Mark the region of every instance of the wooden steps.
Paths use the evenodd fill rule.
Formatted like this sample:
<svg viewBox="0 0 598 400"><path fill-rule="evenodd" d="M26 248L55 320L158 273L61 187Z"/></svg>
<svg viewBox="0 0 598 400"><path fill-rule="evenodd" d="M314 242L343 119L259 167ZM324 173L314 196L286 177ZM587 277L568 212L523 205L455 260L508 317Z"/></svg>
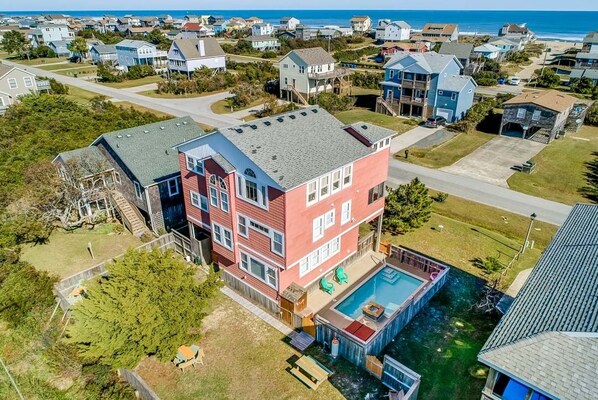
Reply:
<svg viewBox="0 0 598 400"><path fill-rule="evenodd" d="M112 201L121 217L125 226L135 236L139 237L146 233L151 233L140 215L138 210L134 209L135 206L131 205L121 193L116 191L111 191L111 197Z"/></svg>

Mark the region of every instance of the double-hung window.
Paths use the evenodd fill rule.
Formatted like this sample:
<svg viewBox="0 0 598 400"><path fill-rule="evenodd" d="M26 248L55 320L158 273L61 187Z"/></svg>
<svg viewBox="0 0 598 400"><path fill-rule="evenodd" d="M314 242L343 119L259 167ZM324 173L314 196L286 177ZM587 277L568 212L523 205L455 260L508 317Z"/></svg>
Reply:
<svg viewBox="0 0 598 400"><path fill-rule="evenodd" d="M190 191L191 202L193 206L197 207L203 211L208 211L208 201L206 197L198 193L199 192Z"/></svg>
<svg viewBox="0 0 598 400"><path fill-rule="evenodd" d="M245 196L247 199L257 203L258 201L258 187L256 183L248 180L246 180L245 183Z"/></svg>
<svg viewBox="0 0 598 400"><path fill-rule="evenodd" d="M352 165L348 165L343 168L343 188L346 187L350 186L352 182L352 174L353 170L352 169Z"/></svg>
<svg viewBox="0 0 598 400"><path fill-rule="evenodd" d="M34 86L33 83L33 78L28 76L23 78L25 87L28 88L30 88Z"/></svg>
<svg viewBox="0 0 598 400"><path fill-rule="evenodd" d="M314 242L320 239L324 236L324 217L322 216L313 220L313 240Z"/></svg>
<svg viewBox="0 0 598 400"><path fill-rule="evenodd" d="M178 178L174 178L167 181L168 187L168 191L169 197L172 197L179 194L179 185Z"/></svg>
<svg viewBox="0 0 598 400"><path fill-rule="evenodd" d="M341 211L341 225L348 223L351 219L351 200L348 201L342 204Z"/></svg>
<svg viewBox="0 0 598 400"><path fill-rule="evenodd" d="M326 175L320 178L320 199L327 198L330 194L330 175Z"/></svg>
<svg viewBox="0 0 598 400"><path fill-rule="evenodd" d="M524 119L526 116L526 109L524 108L518 108L517 113L517 118L520 119Z"/></svg>
<svg viewBox="0 0 598 400"><path fill-rule="evenodd" d="M233 246L232 233L230 230L223 227L213 222L212 227L213 239L215 243L217 243L226 248L232 250Z"/></svg>
<svg viewBox="0 0 598 400"><path fill-rule="evenodd" d="M276 254L283 256L284 254L284 239L282 234L278 232L274 231L272 231L271 246L271 251Z"/></svg>
<svg viewBox="0 0 598 400"><path fill-rule="evenodd" d="M257 278L274 288L277 288L277 270L254 258L244 253L240 254L241 259L240 268L246 271L253 276Z"/></svg>
<svg viewBox="0 0 598 400"><path fill-rule="evenodd" d="M310 182L307 185L307 205L310 205L315 203L318 199L318 194L317 196L318 188L318 182L319 181L315 180Z"/></svg>
<svg viewBox="0 0 598 400"><path fill-rule="evenodd" d="M211 206L218 208L218 196L217 191L215 188L211 187L209 188L210 198L210 202Z"/></svg>
<svg viewBox="0 0 598 400"><path fill-rule="evenodd" d="M335 221L335 210L333 209L325 214L324 217L324 223L325 229L327 229L334 225Z"/></svg>
<svg viewBox="0 0 598 400"><path fill-rule="evenodd" d="M9 78L8 80L8 84L10 89L17 89L18 87L17 80L14 78Z"/></svg>
<svg viewBox="0 0 598 400"><path fill-rule="evenodd" d="M368 205L369 205L376 201L384 196L384 183L381 183L370 189L368 196Z"/></svg>
<svg viewBox="0 0 598 400"><path fill-rule="evenodd" d="M142 197L142 190L140 184L136 181L134 181L135 193L137 198L141 199Z"/></svg>
<svg viewBox="0 0 598 400"><path fill-rule="evenodd" d="M341 186L342 170L337 170L332 173L332 193L335 193L341 190Z"/></svg>
<svg viewBox="0 0 598 400"><path fill-rule="evenodd" d="M238 215L238 229L239 235L240 235L247 238L248 237L247 218L244 216Z"/></svg>
<svg viewBox="0 0 598 400"><path fill-rule="evenodd" d="M535 110L532 115L532 121L539 121L541 117L541 111L539 110Z"/></svg>
<svg viewBox="0 0 598 400"><path fill-rule="evenodd" d="M201 175L205 174L204 164L202 160L198 160L188 155L186 157L187 165L187 169L191 171L193 171Z"/></svg>
<svg viewBox="0 0 598 400"><path fill-rule="evenodd" d="M220 191L220 206L223 212L229 212L229 198L228 193Z"/></svg>

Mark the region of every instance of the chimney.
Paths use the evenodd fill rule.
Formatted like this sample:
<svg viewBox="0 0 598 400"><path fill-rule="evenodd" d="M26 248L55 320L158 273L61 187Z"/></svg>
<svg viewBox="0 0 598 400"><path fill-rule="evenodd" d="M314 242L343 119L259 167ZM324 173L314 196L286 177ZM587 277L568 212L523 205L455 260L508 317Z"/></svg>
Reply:
<svg viewBox="0 0 598 400"><path fill-rule="evenodd" d="M201 57L205 56L205 49L204 40L199 40L198 45L198 50L199 54Z"/></svg>

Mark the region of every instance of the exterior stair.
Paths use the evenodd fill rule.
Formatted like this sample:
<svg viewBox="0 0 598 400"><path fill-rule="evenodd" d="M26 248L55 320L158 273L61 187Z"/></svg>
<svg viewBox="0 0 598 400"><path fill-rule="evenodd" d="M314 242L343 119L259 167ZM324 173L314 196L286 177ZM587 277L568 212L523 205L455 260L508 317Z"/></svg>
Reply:
<svg viewBox="0 0 598 400"><path fill-rule="evenodd" d="M529 140L544 144L548 144L550 140L550 132L545 129L541 129L535 133L527 139Z"/></svg>
<svg viewBox="0 0 598 400"><path fill-rule="evenodd" d="M135 236L139 237L146 233L152 234L145 223L143 218L135 206L131 205L127 199L118 191L110 191L111 199L122 220L124 226Z"/></svg>
<svg viewBox="0 0 598 400"><path fill-rule="evenodd" d="M296 90L297 89L290 85L287 88L294 94L297 96L299 102L304 105L308 105L309 104L307 100L301 95L301 93Z"/></svg>
<svg viewBox="0 0 598 400"><path fill-rule="evenodd" d="M383 111L385 111L394 117L397 117L397 114L393 109L382 97L378 97L377 100L377 104L385 110Z"/></svg>
<svg viewBox="0 0 598 400"><path fill-rule="evenodd" d="M392 285L397 282L400 278L400 274L395 270L391 268L384 268L386 269L382 270L381 276L382 280Z"/></svg>

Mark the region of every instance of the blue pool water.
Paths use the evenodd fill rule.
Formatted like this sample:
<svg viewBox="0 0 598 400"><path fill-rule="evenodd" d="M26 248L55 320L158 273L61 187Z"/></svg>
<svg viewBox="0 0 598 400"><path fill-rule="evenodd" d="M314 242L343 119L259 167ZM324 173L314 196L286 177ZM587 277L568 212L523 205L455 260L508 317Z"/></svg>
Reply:
<svg viewBox="0 0 598 400"><path fill-rule="evenodd" d="M385 316L390 316L395 310L399 308L406 299L413 294L423 281L419 279L393 268L387 266L377 273L334 308L338 311L353 319L358 319L362 314L362 309L368 302L373 301L385 307Z"/></svg>

